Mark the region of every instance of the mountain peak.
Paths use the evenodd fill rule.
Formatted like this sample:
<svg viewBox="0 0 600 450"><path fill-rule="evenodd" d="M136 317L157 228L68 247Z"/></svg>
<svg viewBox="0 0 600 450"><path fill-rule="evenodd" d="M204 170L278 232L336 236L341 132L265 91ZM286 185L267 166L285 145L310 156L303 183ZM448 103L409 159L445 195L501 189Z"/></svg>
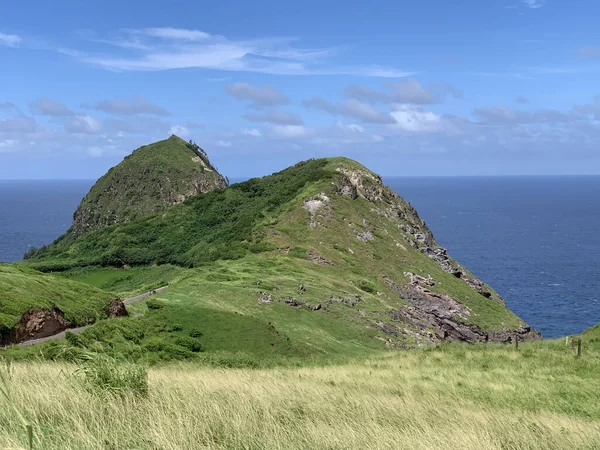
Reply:
<svg viewBox="0 0 600 450"><path fill-rule="evenodd" d="M227 187L228 182L211 163L205 151L191 141L187 142L175 135L168 138L136 149L119 164L111 169L96 182L74 213L72 231L76 238L90 231L106 226L135 220L164 211L167 207L180 202L191 196Z"/></svg>

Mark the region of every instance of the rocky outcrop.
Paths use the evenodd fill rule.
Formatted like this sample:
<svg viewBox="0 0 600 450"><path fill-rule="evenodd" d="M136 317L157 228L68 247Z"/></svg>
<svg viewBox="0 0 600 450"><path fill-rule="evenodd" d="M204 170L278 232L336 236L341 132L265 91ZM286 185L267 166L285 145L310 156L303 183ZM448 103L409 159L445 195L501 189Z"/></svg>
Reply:
<svg viewBox="0 0 600 450"><path fill-rule="evenodd" d="M525 326L515 330L502 330L489 332L466 322L472 313L468 308L448 295L434 292L421 285L418 281L408 285L400 286L385 276L383 281L408 304L390 313L390 320L397 322L408 323L419 330L433 341L440 340L448 340L463 341L471 343L482 342L509 342L516 336L520 340L532 340L542 338L537 331Z"/></svg>
<svg viewBox="0 0 600 450"><path fill-rule="evenodd" d="M311 215L310 222L309 226L313 229L317 228L319 224L318 219L317 221L319 215L329 213L331 216L331 211L328 206L330 202L330 198L323 193L316 196L308 198L304 202L303 206Z"/></svg>
<svg viewBox="0 0 600 450"><path fill-rule="evenodd" d="M112 299L107 309L107 317L110 318L122 317L129 316L125 306L124 302L119 299Z"/></svg>
<svg viewBox="0 0 600 450"><path fill-rule="evenodd" d="M308 253L308 260L316 264L323 265L332 265L332 263L328 260L319 255L316 251L311 249Z"/></svg>
<svg viewBox="0 0 600 450"><path fill-rule="evenodd" d="M356 237L360 242L366 242L371 241L375 238L374 237L371 231L363 231L365 232L358 233Z"/></svg>
<svg viewBox="0 0 600 450"><path fill-rule="evenodd" d="M71 324L64 318L64 314L59 308L54 308L49 310L39 309L31 309L24 314L14 330L14 334L10 343L17 343L29 340L44 338L56 334L69 328Z"/></svg>

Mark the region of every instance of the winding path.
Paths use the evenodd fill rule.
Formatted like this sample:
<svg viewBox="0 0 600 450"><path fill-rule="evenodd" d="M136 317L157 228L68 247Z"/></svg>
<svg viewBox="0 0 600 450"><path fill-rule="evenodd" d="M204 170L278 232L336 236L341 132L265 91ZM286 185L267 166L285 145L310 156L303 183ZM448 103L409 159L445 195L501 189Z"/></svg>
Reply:
<svg viewBox="0 0 600 450"><path fill-rule="evenodd" d="M42 338L29 340L16 344L16 345L21 346L28 346L37 344L53 340L64 338L67 332L78 334L82 332L95 324L91 324L86 326L76 328L72 328L59 332L59 333ZM122 300L125 305L142 300L143 300L164 290L167 286L161 287L130 298L126 298Z"/></svg>

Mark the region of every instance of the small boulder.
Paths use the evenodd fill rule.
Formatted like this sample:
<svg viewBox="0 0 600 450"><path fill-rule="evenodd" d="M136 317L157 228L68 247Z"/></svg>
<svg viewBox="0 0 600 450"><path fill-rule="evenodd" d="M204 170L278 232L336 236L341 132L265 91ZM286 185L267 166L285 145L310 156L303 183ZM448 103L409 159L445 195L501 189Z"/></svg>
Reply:
<svg viewBox="0 0 600 450"><path fill-rule="evenodd" d="M127 311L124 302L119 299L112 299L108 307L107 315L109 318L124 317L129 315Z"/></svg>

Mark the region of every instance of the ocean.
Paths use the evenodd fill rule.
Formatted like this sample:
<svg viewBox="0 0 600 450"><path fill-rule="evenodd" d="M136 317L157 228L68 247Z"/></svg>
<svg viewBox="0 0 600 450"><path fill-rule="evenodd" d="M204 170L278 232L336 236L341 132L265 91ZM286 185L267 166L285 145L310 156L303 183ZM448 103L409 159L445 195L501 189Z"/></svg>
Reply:
<svg viewBox="0 0 600 450"><path fill-rule="evenodd" d="M415 206L434 234L438 242L456 259L473 273L496 289L505 299L508 307L548 338L578 333L600 321L600 177L450 177L446 178L412 177L386 177L384 181L403 197ZM73 211L94 182L90 181L0 181L0 261L10 262L19 260L30 247L50 243L70 226Z"/></svg>

